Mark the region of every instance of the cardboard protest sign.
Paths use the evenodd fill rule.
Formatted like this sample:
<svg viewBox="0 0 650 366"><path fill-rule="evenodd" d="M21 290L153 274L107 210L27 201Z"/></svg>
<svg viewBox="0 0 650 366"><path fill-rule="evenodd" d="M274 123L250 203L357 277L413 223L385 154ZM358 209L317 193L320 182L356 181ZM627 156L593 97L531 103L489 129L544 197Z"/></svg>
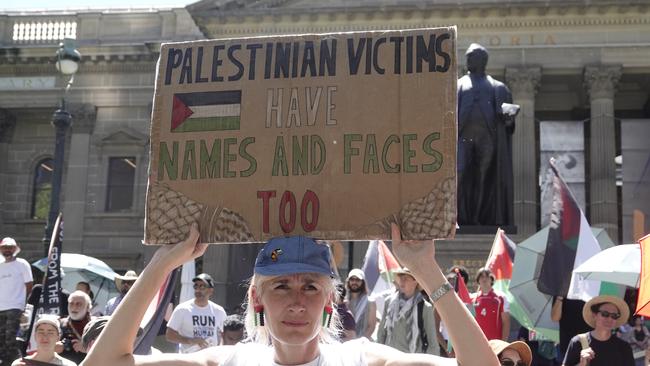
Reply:
<svg viewBox="0 0 650 366"><path fill-rule="evenodd" d="M151 135L151 153L146 211L145 244L175 243L185 238L192 223L199 223L202 241L214 243L264 241L273 236L302 234L318 238L348 240L390 237L390 222L400 223L404 239L448 238L454 235L456 212L456 27L418 30L299 35L170 43L162 45L155 90Z"/></svg>

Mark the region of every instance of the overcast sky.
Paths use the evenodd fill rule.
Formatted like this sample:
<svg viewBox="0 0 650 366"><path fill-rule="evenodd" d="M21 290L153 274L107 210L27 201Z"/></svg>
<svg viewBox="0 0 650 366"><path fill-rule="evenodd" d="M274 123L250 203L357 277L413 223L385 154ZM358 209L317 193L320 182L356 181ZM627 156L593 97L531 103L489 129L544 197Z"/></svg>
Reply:
<svg viewBox="0 0 650 366"><path fill-rule="evenodd" d="M21 0L17 1L5 0L0 0L0 11L5 10L55 10L78 9L83 9L130 8L181 7L199 1L197 0Z"/></svg>

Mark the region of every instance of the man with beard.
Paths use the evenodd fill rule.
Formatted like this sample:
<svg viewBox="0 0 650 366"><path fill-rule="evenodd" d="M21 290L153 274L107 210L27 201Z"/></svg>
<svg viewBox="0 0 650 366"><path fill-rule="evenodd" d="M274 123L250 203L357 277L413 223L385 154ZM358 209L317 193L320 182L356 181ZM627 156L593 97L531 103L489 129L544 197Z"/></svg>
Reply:
<svg viewBox="0 0 650 366"><path fill-rule="evenodd" d="M214 291L214 282L211 276L203 272L193 279L195 298L180 304L175 308L167 325L166 338L169 342L180 344L180 349L181 353L192 353L211 346L220 345L219 335L223 330L223 324L227 316L223 308L209 300Z"/></svg>
<svg viewBox="0 0 650 366"><path fill-rule="evenodd" d="M8 237L0 240L0 252L3 256L0 259L0 361L4 365L10 365L13 361L21 356L16 339L20 324L21 315L25 308L27 296L31 291L33 280L32 274L29 263L21 258L17 258L20 249L14 239Z"/></svg>
<svg viewBox="0 0 650 366"><path fill-rule="evenodd" d="M104 315L111 316L119 304L126 295L139 276L132 270L128 270L123 276L116 276L115 280L116 288L120 291L120 295L116 297L109 299L105 307Z"/></svg>
<svg viewBox="0 0 650 366"><path fill-rule="evenodd" d="M60 319L62 335L61 333L61 340L63 343L63 351L58 353L63 357L73 361L78 364L84 360L86 355L82 342L82 337L84 328L91 320L90 310L91 302L89 295L82 291L78 290L70 294L68 298L68 317Z"/></svg>
<svg viewBox="0 0 650 366"><path fill-rule="evenodd" d="M432 305L424 299L421 293L421 288L409 268L403 268L396 271L398 291L393 294L388 298L379 327L376 342L390 346L405 353L424 353L439 355L439 348L435 328L435 322Z"/></svg>
<svg viewBox="0 0 650 366"><path fill-rule="evenodd" d="M348 308L353 313L356 326L356 333L357 337L365 337L370 338L375 330L377 320L376 311L376 304L369 300L365 280L365 274L361 269L355 268L350 271L346 281L347 295L346 300Z"/></svg>

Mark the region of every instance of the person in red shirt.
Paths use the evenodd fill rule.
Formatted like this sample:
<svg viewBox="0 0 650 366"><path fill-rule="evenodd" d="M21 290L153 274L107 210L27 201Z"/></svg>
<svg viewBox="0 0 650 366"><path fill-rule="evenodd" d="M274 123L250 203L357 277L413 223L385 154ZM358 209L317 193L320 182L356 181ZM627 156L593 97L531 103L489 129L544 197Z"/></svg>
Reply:
<svg viewBox="0 0 650 366"><path fill-rule="evenodd" d="M490 270L486 268L482 268L477 272L476 281L479 286L479 290L471 296L474 307L476 320L488 340L499 339L507 341L510 329L509 305L504 294L495 292L493 288L494 276Z"/></svg>

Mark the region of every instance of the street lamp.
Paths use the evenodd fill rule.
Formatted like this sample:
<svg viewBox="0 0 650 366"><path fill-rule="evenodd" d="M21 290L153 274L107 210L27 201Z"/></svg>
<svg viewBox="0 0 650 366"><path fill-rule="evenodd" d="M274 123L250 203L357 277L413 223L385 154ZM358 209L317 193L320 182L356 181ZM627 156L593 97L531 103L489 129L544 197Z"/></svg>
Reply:
<svg viewBox="0 0 650 366"><path fill-rule="evenodd" d="M50 242L54 225L60 209L60 195L62 178L65 142L67 129L71 126L72 122L71 114L66 111L65 97L74 80L74 75L78 69L78 65L81 59L81 54L75 49L75 39L66 38L60 45L56 53L56 58L55 65L57 70L65 76L69 76L69 79L64 88L59 108L54 112L51 122L56 131L52 178L52 187L50 201L50 205L45 233L43 241L45 256L47 256Z"/></svg>

